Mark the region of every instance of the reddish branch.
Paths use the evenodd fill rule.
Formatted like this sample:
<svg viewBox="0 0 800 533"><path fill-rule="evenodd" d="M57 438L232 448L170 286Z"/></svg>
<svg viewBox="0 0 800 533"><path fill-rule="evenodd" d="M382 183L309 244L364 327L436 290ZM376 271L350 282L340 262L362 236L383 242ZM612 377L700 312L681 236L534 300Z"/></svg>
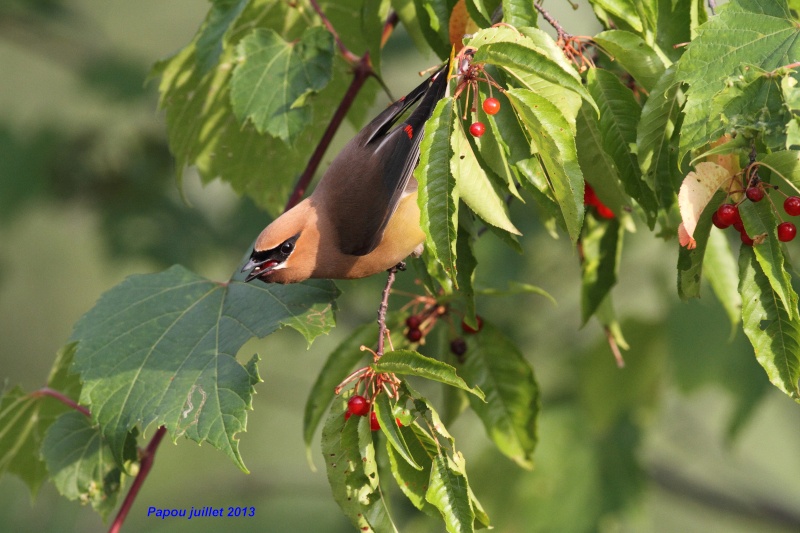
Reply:
<svg viewBox="0 0 800 533"><path fill-rule="evenodd" d="M567 32L564 29L557 20L544 9L540 3L534 2L534 7L541 15L556 31L558 36L558 40L566 42L570 39L571 35Z"/></svg>
<svg viewBox="0 0 800 533"><path fill-rule="evenodd" d="M399 269L404 268L398 265L388 270L388 276L387 281L382 293L382 297L378 312L378 323L379 327L378 336L378 341L376 355L379 357L383 355L385 346L385 338L387 334L386 317L388 306L388 300L391 289L396 277L396 273Z"/></svg>
<svg viewBox="0 0 800 533"><path fill-rule="evenodd" d="M83 414L88 417L92 417L90 411L86 408L78 404L70 398L58 391L45 386L44 388L38 390L31 393L30 396L34 398L41 397L51 397L57 400L71 408Z"/></svg>
<svg viewBox="0 0 800 533"><path fill-rule="evenodd" d="M161 442L167 431L165 426L161 426L156 432L146 448L141 454L139 471L134 480L116 517L109 530L109 533L118 533L122 526L127 515L130 510L137 495L141 487L148 475L154 462L156 452Z"/></svg>

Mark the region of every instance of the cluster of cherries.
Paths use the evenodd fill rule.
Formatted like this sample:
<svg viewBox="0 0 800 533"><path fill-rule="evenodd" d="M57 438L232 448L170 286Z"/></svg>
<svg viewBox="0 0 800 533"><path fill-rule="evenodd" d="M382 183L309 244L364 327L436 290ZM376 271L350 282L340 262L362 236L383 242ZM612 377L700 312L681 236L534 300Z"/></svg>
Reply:
<svg viewBox="0 0 800 533"><path fill-rule="evenodd" d="M611 219L615 216L612 210L605 205L597 196L591 185L585 182L584 197L584 204L587 206L594 207L598 216L607 219Z"/></svg>
<svg viewBox="0 0 800 533"><path fill-rule="evenodd" d="M364 396L358 395L353 395L348 401L347 410L345 413L345 420L349 419L351 415L360 416L370 416L370 427L372 431L376 431L380 429L380 425L375 412L371 410L371 403ZM396 420L398 426L402 426L399 419Z"/></svg>
<svg viewBox="0 0 800 533"><path fill-rule="evenodd" d="M754 246L754 240L747 234L742 221L737 204L722 203L712 216L712 222L718 228L723 229L733 226L740 234L741 240L745 245ZM788 242L793 240L798 232L794 222L781 222L777 227L778 239L783 242ZM800 196L788 196L783 203L784 210L788 216L800 216ZM758 202L764 198L766 194L760 182L756 182L745 190L745 196L749 201Z"/></svg>
<svg viewBox="0 0 800 533"><path fill-rule="evenodd" d="M494 115L499 112L501 105L499 100L493 97L483 100L482 108L487 115ZM481 121L476 121L470 125L469 131L472 136L476 137L480 137L485 133L486 129L485 125Z"/></svg>

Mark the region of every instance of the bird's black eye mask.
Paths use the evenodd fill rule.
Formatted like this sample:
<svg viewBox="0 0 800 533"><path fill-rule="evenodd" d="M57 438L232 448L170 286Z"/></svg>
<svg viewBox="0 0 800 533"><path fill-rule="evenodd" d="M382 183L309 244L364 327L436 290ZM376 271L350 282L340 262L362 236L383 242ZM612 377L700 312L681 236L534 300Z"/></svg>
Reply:
<svg viewBox="0 0 800 533"><path fill-rule="evenodd" d="M250 270L245 280L247 282L259 277L264 276L286 261L293 252L300 232L277 246L267 250L257 251L253 251L248 262L241 270L243 272Z"/></svg>

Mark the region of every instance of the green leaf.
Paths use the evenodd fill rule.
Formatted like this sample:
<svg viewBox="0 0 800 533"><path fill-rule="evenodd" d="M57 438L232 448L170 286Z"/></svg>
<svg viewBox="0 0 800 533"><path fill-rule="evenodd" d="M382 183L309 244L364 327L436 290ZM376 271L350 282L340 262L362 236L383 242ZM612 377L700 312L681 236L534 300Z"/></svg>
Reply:
<svg viewBox="0 0 800 533"><path fill-rule="evenodd" d="M424 356L417 352L409 350L395 350L384 354L379 360L371 365L373 371L381 373L392 373L404 375L411 375L447 384L464 390L473 394L483 402L484 394L479 387L471 387L461 378L456 373L455 368L443 362Z"/></svg>
<svg viewBox="0 0 800 533"><path fill-rule="evenodd" d="M387 442L409 465L418 470L423 470L422 466L416 462L408 447L398 426L389 396L385 392L377 394L374 401L374 411L379 422L381 430L387 438Z"/></svg>
<svg viewBox="0 0 800 533"><path fill-rule="evenodd" d="M48 429L41 446L41 453L53 482L60 494L70 500L78 500L84 504L89 503L105 519L116 506L117 498L122 487L123 470L116 463L110 449L105 443L97 427L93 427L91 420L82 413L73 411L62 414ZM124 458L127 464L137 460L136 438L134 433L129 433L124 452Z"/></svg>
<svg viewBox="0 0 800 533"><path fill-rule="evenodd" d="M404 426L399 429L415 462L423 466L419 470L414 468L391 446L387 447L391 470L399 488L416 508L433 517L439 517L439 511L424 499L427 491L432 465L432 459L436 454L436 444L432 437L415 422L409 427Z"/></svg>
<svg viewBox="0 0 800 533"><path fill-rule="evenodd" d="M451 49L449 30L449 25L450 15L456 2L455 0L414 0L417 18L423 34L429 45L440 58L444 58L448 57Z"/></svg>
<svg viewBox="0 0 800 533"><path fill-rule="evenodd" d="M764 242L754 246L755 255L773 290L780 298L784 308L790 319L797 319L797 295L792 287L791 276L786 269L781 244L777 236L777 221L772 207L769 202L743 202L739 207L741 217L748 235L754 239L759 236L766 236Z"/></svg>
<svg viewBox="0 0 800 533"><path fill-rule="evenodd" d="M662 207L668 207L672 204L680 186L681 178L679 174L675 146L672 140L678 118L683 96L674 78L676 68L670 67L656 83L642 109L636 135L637 157L643 180L656 194Z"/></svg>
<svg viewBox="0 0 800 533"><path fill-rule="evenodd" d="M196 43L198 67L205 73L216 65L223 51L224 36L248 4L248 0L217 0L213 3L203 27L200 31Z"/></svg>
<svg viewBox="0 0 800 533"><path fill-rule="evenodd" d="M787 310L779 296L773 289L756 256L753 248L741 246L739 258L740 280L739 289L742 300L742 318L744 331L753 346L757 360L765 370L771 382L779 389L797 401L800 401L800 389L797 384L800 377L800 323L797 318L797 295L790 303L792 310Z"/></svg>
<svg viewBox="0 0 800 533"><path fill-rule="evenodd" d="M204 279L178 265L161 273L132 276L103 295L94 307L76 323L71 339L79 341L74 367L83 381L81 402L89 407L116 459L121 465L128 433L138 425L144 430L151 424L165 425L173 439L184 436L198 442L205 441L226 453L241 469L246 471L238 449L237 433L244 430L255 384L259 381L255 356L244 366L234 359L241 346L254 336L263 337L283 326L289 326L301 333L309 341L333 327L333 301L339 293L331 282L314 282L297 285L271 285L234 280L224 284Z"/></svg>
<svg viewBox="0 0 800 533"><path fill-rule="evenodd" d="M588 217L585 222L582 243L583 259L581 264L582 268L582 295L581 304L583 325L587 322L595 313L602 302L607 296L617 281L618 266L622 248L622 238L623 232L617 219L599 221Z"/></svg>
<svg viewBox="0 0 800 533"><path fill-rule="evenodd" d="M389 517L384 499L379 487L379 477L370 427L369 417L351 417L345 421L346 399L340 396L334 403L329 416L323 428L321 444L328 478L334 498L344 513L360 531L382 533L388 531L396 532L396 528Z"/></svg>
<svg viewBox="0 0 800 533"><path fill-rule="evenodd" d="M486 402L481 402L470 396L471 407L481 419L488 435L494 442L500 451L524 468L533 468L532 455L537 440L536 431L536 420L539 409L539 393L532 369L515 345L484 319L482 331L474 335L467 336L468 349L461 372L472 382L476 383L486 395Z"/></svg>
<svg viewBox="0 0 800 533"><path fill-rule="evenodd" d="M582 83L572 64L552 60L549 54L541 50L528 39L519 39L521 44L509 42L500 42L488 44L480 47L475 55L475 62L485 62L502 68L525 85L527 89L535 90L536 86L535 80L542 79L563 88L571 90L594 106L594 102ZM547 94L537 91L542 96L547 98Z"/></svg>
<svg viewBox="0 0 800 533"><path fill-rule="evenodd" d="M712 218L713 214L725 197L725 192L718 191L709 202L703 212L694 231L693 237L696 242L696 247L691 250L681 247L679 252L678 263L678 274L677 287L680 298L685 301L691 298L699 298L702 274L703 262L709 235L712 230Z"/></svg>
<svg viewBox="0 0 800 533"><path fill-rule="evenodd" d="M366 323L357 328L330 353L309 393L305 407L303 423L303 434L310 465L311 464L310 447L316 429L324 414L335 397L334 390L347 376L358 362L364 357L364 353L360 350L361 346L374 346L377 341L377 327L372 323Z"/></svg>
<svg viewBox="0 0 800 533"><path fill-rule="evenodd" d="M591 4L597 9L598 7L625 24L638 33L644 32L645 27L636 6L637 3L632 0L591 0Z"/></svg>
<svg viewBox="0 0 800 533"><path fill-rule="evenodd" d="M763 156L759 161L766 168L783 179L800 195L800 151L796 150L783 150ZM781 183L776 179L772 177L771 182L776 183Z"/></svg>
<svg viewBox="0 0 800 533"><path fill-rule="evenodd" d="M418 203L420 210L420 223L426 235L425 249L437 259L448 276L455 279L456 265L456 247L458 212L458 198L455 179L451 172L450 163L454 155L451 139L451 130L455 118L454 113L453 99L449 97L439 101L430 119L426 122L424 134L420 146L420 160L414 174L418 182Z"/></svg>
<svg viewBox="0 0 800 533"><path fill-rule="evenodd" d="M482 219L494 226L513 234L520 235L519 231L509 219L508 212L502 193L496 185L489 178L477 159L472 145L468 139L460 120L456 119L451 137L452 155L450 162L450 170L455 179L456 194Z"/></svg>
<svg viewBox="0 0 800 533"><path fill-rule="evenodd" d="M445 455L438 455L433 459L429 487L426 493L426 501L434 505L442 513L448 533L462 533L474 531L475 514L472 507L466 475L457 463Z"/></svg>
<svg viewBox="0 0 800 533"><path fill-rule="evenodd" d="M390 0L379 0L375 1L364 1L361 14L361 31L367 44L366 47L370 53L370 61L374 72L380 76L381 68L382 48L381 43L383 36L384 21L386 21L391 8ZM347 31L345 34L354 33L359 33Z"/></svg>
<svg viewBox="0 0 800 533"><path fill-rule="evenodd" d="M458 296L464 307L464 320L471 326L476 326L476 308L474 284L475 272L478 264L473 252L472 237L471 233L464 228L462 224L459 228L457 245L458 253Z"/></svg>
<svg viewBox="0 0 800 533"><path fill-rule="evenodd" d="M626 193L620 179L618 168L611 156L604 148L604 137L600 130L599 120L594 112L588 105L584 104L577 118L577 126L576 145L579 163L586 182L590 184L601 201L614 212L615 216L629 218L625 214L631 210L630 198Z"/></svg>
<svg viewBox="0 0 800 533"><path fill-rule="evenodd" d="M535 27L537 23L538 14L530 1L524 0L502 0L503 16L503 21L515 27Z"/></svg>
<svg viewBox="0 0 800 533"><path fill-rule="evenodd" d="M665 65L653 48L637 35L623 30L609 30L596 35L592 39L598 46L610 54L615 61L633 76L633 77L648 93L652 91L665 71Z"/></svg>
<svg viewBox="0 0 800 533"><path fill-rule="evenodd" d="M259 133L268 133L288 143L293 143L301 132L311 123L312 109L307 102L309 96L323 89L331 81L333 64L333 36L322 27L310 27L297 42L288 42L272 29L258 29L240 41L237 47L237 64L231 79L231 101L234 112L241 123L249 119Z"/></svg>
<svg viewBox="0 0 800 533"><path fill-rule="evenodd" d="M599 123L605 151L611 156L617 168L626 192L639 203L646 213L649 226L653 229L658 206L654 193L643 181L636 155L630 147L635 146L641 110L631 91L621 83L618 77L603 69L590 69L587 74L587 81L590 92L600 108L600 116Z"/></svg>
<svg viewBox="0 0 800 533"><path fill-rule="evenodd" d="M530 91L523 89L512 89L506 93L535 145L548 176L551 187L560 207L570 237L574 242L578 238L584 214L583 195L583 177L577 157L577 148L569 125L560 110L547 100Z"/></svg>
<svg viewBox="0 0 800 533"><path fill-rule="evenodd" d="M411 38L419 52L428 57L431 49L428 44L421 28L414 0L391 0L392 9L398 14L399 19Z"/></svg>
<svg viewBox="0 0 800 533"><path fill-rule="evenodd" d="M0 477L7 472L18 476L28 487L32 497L36 495L42 484L48 477L45 464L40 455L42 444L46 431L59 415L69 410L67 406L56 400L37 393L27 394L18 386L4 393L0 399ZM76 345L72 343L67 345L59 351L53 366L47 383L48 387L61 393L76 402L80 392L80 383L77 376L70 371Z"/></svg>
<svg viewBox="0 0 800 533"><path fill-rule="evenodd" d="M738 291L738 278L736 274L736 262L731 251L728 240L722 231L712 231L707 242L705 257L703 264L703 275L708 279L713 290L728 316L731 323L731 340L736 331L736 327L741 319L741 298Z"/></svg>
<svg viewBox="0 0 800 533"><path fill-rule="evenodd" d="M800 28L793 19L785 2L778 0L759 2L748 0L730 1L720 13L698 28L697 34L678 63L676 79L689 85L684 113L684 131L689 135L688 139L681 138L681 160L688 150L703 143L703 134L711 116L712 127L718 124L717 117L709 114L709 101L737 80L733 75L743 67L757 71L768 72L796 61L800 54ZM741 103L748 103L745 97Z"/></svg>

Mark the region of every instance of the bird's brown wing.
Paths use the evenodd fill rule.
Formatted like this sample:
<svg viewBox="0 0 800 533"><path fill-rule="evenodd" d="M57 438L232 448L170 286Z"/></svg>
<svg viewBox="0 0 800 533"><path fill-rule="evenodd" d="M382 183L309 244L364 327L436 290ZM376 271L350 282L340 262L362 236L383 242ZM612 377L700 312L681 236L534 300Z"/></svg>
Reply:
<svg viewBox="0 0 800 533"><path fill-rule="evenodd" d="M383 233L407 186L419 157L419 147L425 122L431 115L438 101L444 96L447 85L447 64L441 70L381 113L352 139L333 162L318 187L337 200L326 210L338 237L338 247L344 253L352 255L365 255L375 249L382 239ZM398 126L393 125L405 111L421 99L419 106Z"/></svg>

